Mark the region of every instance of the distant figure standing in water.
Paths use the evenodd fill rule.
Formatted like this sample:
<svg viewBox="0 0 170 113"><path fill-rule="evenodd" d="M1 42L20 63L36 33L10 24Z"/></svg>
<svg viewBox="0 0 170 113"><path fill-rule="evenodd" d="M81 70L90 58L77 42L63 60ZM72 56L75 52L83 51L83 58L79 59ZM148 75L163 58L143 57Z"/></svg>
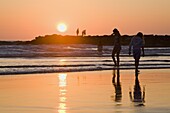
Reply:
<svg viewBox="0 0 170 113"><path fill-rule="evenodd" d="M141 56L141 49L142 47L143 56L143 58L145 54L144 53L144 42L143 33L139 32L138 31L137 35L132 38L129 46L129 56L131 53L131 46L133 46L133 56L135 60L135 71L138 72L139 72L138 68L140 56Z"/></svg>
<svg viewBox="0 0 170 113"><path fill-rule="evenodd" d="M120 62L119 57L119 56L121 49L121 36L118 30L115 28L113 31L113 32L112 36L114 33L114 47L112 53L112 58L115 65L115 66L119 66L119 60ZM117 56L117 62L115 59L115 53Z"/></svg>
<svg viewBox="0 0 170 113"><path fill-rule="evenodd" d="M102 54L103 47L102 42L100 38L97 46L98 46L98 51L99 55L103 55Z"/></svg>

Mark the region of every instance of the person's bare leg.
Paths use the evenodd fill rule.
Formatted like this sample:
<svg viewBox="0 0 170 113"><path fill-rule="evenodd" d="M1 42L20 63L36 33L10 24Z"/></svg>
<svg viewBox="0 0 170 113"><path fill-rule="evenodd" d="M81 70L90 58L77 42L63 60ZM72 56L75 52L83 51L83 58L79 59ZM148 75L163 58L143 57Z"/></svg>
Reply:
<svg viewBox="0 0 170 113"><path fill-rule="evenodd" d="M115 65L116 66L117 65L116 62L115 58L115 54L112 54L112 58Z"/></svg>
<svg viewBox="0 0 170 113"><path fill-rule="evenodd" d="M135 59L135 68L136 72L139 72L138 67L139 63L139 59Z"/></svg>
<svg viewBox="0 0 170 113"><path fill-rule="evenodd" d="M120 62L119 57L119 53L117 53L117 66L119 66L119 60Z"/></svg>

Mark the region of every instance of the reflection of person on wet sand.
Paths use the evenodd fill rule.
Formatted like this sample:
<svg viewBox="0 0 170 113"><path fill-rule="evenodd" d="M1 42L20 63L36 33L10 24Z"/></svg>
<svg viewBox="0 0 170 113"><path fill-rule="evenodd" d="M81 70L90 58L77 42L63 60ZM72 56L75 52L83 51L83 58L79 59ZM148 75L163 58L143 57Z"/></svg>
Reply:
<svg viewBox="0 0 170 113"><path fill-rule="evenodd" d="M132 98L132 92L131 91L129 92L130 100L135 103L136 106L144 106L144 105L145 99L144 101L145 97L145 86L143 89L143 96L142 93L141 88L139 83L138 74L139 73L136 73L135 82L133 96Z"/></svg>
<svg viewBox="0 0 170 113"><path fill-rule="evenodd" d="M117 70L117 77L116 81L117 79L116 83L115 80L116 76L115 69L113 69L113 75L112 82L115 89L115 100L116 102L120 102L122 98L122 93L120 81L120 73L118 68Z"/></svg>

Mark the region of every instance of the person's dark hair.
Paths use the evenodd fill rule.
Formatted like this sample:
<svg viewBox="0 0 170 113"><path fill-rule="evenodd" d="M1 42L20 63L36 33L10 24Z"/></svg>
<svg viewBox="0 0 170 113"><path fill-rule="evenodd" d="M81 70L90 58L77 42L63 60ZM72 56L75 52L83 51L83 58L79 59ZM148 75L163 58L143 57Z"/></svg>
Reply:
<svg viewBox="0 0 170 113"><path fill-rule="evenodd" d="M116 35L121 36L118 30L116 28L113 30L113 34L118 34Z"/></svg>
<svg viewBox="0 0 170 113"><path fill-rule="evenodd" d="M138 36L142 38L143 37L143 33L139 32L138 31L137 36Z"/></svg>
<svg viewBox="0 0 170 113"><path fill-rule="evenodd" d="M113 30L114 33L119 32L116 28Z"/></svg>

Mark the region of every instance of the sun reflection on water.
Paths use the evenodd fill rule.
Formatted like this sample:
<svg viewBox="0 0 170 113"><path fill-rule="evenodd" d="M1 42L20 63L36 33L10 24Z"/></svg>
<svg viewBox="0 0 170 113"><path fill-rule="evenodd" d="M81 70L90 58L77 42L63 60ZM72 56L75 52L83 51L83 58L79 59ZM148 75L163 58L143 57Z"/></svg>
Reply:
<svg viewBox="0 0 170 113"><path fill-rule="evenodd" d="M59 100L58 113L66 113L67 107L66 103L67 101L66 93L67 91L66 87L67 85L67 79L66 81L67 77L67 74L61 73L58 75L59 81Z"/></svg>
<svg viewBox="0 0 170 113"><path fill-rule="evenodd" d="M60 59L59 61L60 65L66 65L66 59Z"/></svg>
<svg viewBox="0 0 170 113"><path fill-rule="evenodd" d="M61 73L60 73L58 77L59 77L59 87L65 87L66 86L66 82L67 74Z"/></svg>
<svg viewBox="0 0 170 113"><path fill-rule="evenodd" d="M60 62L65 62L67 60L65 59L61 59Z"/></svg>

